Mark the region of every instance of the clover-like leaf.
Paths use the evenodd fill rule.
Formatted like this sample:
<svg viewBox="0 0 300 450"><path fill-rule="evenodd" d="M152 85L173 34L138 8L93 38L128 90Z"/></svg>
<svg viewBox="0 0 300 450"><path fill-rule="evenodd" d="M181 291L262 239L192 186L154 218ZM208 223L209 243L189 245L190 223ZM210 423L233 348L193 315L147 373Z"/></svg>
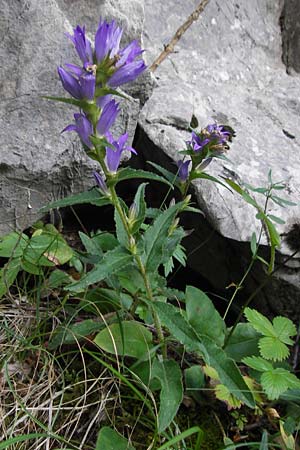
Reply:
<svg viewBox="0 0 300 450"><path fill-rule="evenodd" d="M287 389L300 387L300 380L293 374L286 370L282 368L277 368L269 371L264 372L261 377L261 384L266 394L270 400L278 399L280 395L284 393Z"/></svg>
<svg viewBox="0 0 300 450"><path fill-rule="evenodd" d="M255 330L266 336L276 336L272 323L265 317L260 313L254 309L248 307L246 307L244 313L247 319L251 324Z"/></svg>
<svg viewBox="0 0 300 450"><path fill-rule="evenodd" d="M287 346L279 339L276 337L264 337L259 340L259 347L261 356L268 360L281 361L289 356L289 350Z"/></svg>
<svg viewBox="0 0 300 450"><path fill-rule="evenodd" d="M296 327L293 322L289 319L285 317L279 316L278 316L273 319L273 326L277 336L280 340L282 342L289 345L293 345L294 342L290 339L290 336L295 336L297 333Z"/></svg>

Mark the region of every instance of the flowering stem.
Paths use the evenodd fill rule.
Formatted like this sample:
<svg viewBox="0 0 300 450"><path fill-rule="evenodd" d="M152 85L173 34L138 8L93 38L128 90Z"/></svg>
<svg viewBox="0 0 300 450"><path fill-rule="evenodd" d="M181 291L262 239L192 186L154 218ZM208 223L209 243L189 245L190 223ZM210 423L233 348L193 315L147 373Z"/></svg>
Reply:
<svg viewBox="0 0 300 450"><path fill-rule="evenodd" d="M154 301L153 295L151 287L146 271L145 267L140 257L136 252L133 246L131 245L132 237L128 224L127 219L115 190L114 186L110 186L111 200L117 211L118 212L127 235L129 244L128 248L131 252L135 260L143 279L145 287L148 300L152 302ZM167 355L167 350L164 337L160 320L154 308L150 308L152 313L155 326L158 336L160 344L162 345L163 354L166 359Z"/></svg>

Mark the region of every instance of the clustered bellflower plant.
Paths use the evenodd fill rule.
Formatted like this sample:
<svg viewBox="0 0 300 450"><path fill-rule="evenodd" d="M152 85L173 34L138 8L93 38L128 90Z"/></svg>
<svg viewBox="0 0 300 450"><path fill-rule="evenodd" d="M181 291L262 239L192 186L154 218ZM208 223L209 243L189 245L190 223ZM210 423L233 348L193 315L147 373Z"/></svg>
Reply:
<svg viewBox="0 0 300 450"><path fill-rule="evenodd" d="M201 388L205 372L212 379L217 380L216 397L233 407L243 404L255 408L254 392L237 365L242 359L251 367L261 371L261 384L266 394L273 400L289 387L300 386L291 373L279 390L276 385L287 377L287 372L268 363L268 344L281 345L282 351L279 355L273 347L274 360L286 358L295 330L288 322L275 320L273 324L267 323L258 315L247 310L247 318L256 331L266 336L254 335L259 349L265 343L261 358L252 358L243 347L243 327L227 329L225 321L226 314L241 286L237 285L223 318L203 291L187 285L185 292L176 291L174 300L174 291L168 287L166 277L172 271L174 258L184 265L186 257L181 241L186 235L179 218L181 212L200 212L190 205L189 186L193 180L201 178L228 185L258 210L258 215L270 238L272 254L269 266L272 271L276 248L280 243L280 238L273 224L274 216L266 214L269 198L284 205L287 201L271 195L273 189L282 189L269 177L270 186L265 189L244 188L229 179L219 180L204 172L214 158L225 158L235 132L230 126L213 123L200 130L191 128L191 135L177 162L177 174L152 163L160 174L131 168L119 168L123 151L137 152L127 143L128 133L115 137L111 130L120 111L120 106L114 97L122 96L117 89L124 84L134 80L147 69L142 57L143 51L136 40L121 48L122 29L113 21L100 20L93 45L89 40L84 27L77 26L68 37L75 47L80 61L79 65L67 63L57 69L64 88L72 98L55 99L77 106L73 122L65 127L63 131L77 133L88 156L100 164L99 171L93 172L97 186L83 195L79 194L50 204L44 210L86 202L101 206L109 204L114 206L115 234L88 236L81 232L81 240L86 249L84 259L95 266L86 273L82 270L79 279L64 286L64 291L85 296L97 286L97 296L104 283L105 298L114 298L115 317L95 336L94 343L105 352L137 359L130 369L130 378L133 372L150 390L152 381L159 382L161 390L159 413L155 415L157 430L154 439L172 425L183 397L182 370L185 370L186 385L192 379L191 388ZM116 194L116 183L134 178L158 181L167 184L171 191L175 187L181 191L182 200L176 203L172 199L168 208L148 208L145 199L146 182L140 183L130 207ZM185 369L168 356L178 354L179 343L185 349L197 354L202 363ZM259 240L254 233L251 243L252 256L251 265L257 259L268 265L258 254ZM251 189L266 196L265 207L261 207L249 193ZM233 352L230 348L231 339L235 344L241 339L241 350ZM109 367L97 354L87 350L96 360ZM99 432L99 448L103 448ZM163 267L165 276L161 276Z"/></svg>
<svg viewBox="0 0 300 450"><path fill-rule="evenodd" d="M79 136L88 155L99 162L106 177L117 172L122 152L126 150L135 152L133 148L127 144L128 135L127 133L115 138L110 131L120 111L119 104L112 98L112 94L120 95L114 90L126 83L133 81L147 68L143 60L139 58L143 52L136 39L121 49L120 42L123 31L114 20L109 23L104 20L100 20L93 45L87 37L85 27L76 26L72 35L66 34L74 45L81 62L80 66L65 62L64 67L58 67L58 74L64 88L74 99L72 103L80 107L80 112L74 114L74 123L65 127L63 131L75 131ZM96 178L98 183L100 175L98 174ZM101 180L102 189L105 181Z"/></svg>

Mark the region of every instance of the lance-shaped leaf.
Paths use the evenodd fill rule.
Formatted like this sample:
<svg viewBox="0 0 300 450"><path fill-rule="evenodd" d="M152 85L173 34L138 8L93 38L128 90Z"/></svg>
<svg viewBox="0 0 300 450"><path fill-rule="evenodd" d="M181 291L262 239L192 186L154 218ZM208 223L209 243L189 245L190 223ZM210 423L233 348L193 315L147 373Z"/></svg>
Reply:
<svg viewBox="0 0 300 450"><path fill-rule="evenodd" d="M6 293L15 280L21 267L21 260L18 256L18 258L13 258L8 261L4 266L4 267L0 269L0 298Z"/></svg>
<svg viewBox="0 0 300 450"><path fill-rule="evenodd" d="M115 175L113 180L115 184L121 181L138 178L147 179L155 181L161 182L168 185L173 189L172 185L169 181L162 177L154 173L142 170L138 170L128 167L127 167L118 171L117 175Z"/></svg>
<svg viewBox="0 0 300 450"><path fill-rule="evenodd" d="M146 268L149 272L156 270L164 259L165 255L164 253L164 249L166 245L166 241L169 237L169 230L176 216L185 206L185 201L176 204L170 207L164 211L157 217L152 225L148 227L143 237L144 243L144 249L145 253L143 257L143 261ZM175 250L177 242L174 249Z"/></svg>
<svg viewBox="0 0 300 450"><path fill-rule="evenodd" d="M132 205L130 209L129 210L129 219L131 219L130 214L131 212L132 214L132 222L130 225L132 235L133 234L137 233L145 219L146 212L145 193L145 189L148 183L142 183L138 188Z"/></svg>
<svg viewBox="0 0 300 450"><path fill-rule="evenodd" d="M98 206L103 206L111 203L109 199L103 196L97 187L89 191L70 196L63 199L52 202L47 205L43 207L39 210L40 213L44 213L52 209L80 204L87 204L85 203L92 204Z"/></svg>
<svg viewBox="0 0 300 450"><path fill-rule="evenodd" d="M227 356L225 352L212 341L211 338L203 335L198 335L194 329L189 323L181 314L175 306L161 302L157 302L152 305L158 314L163 325L165 325L176 339L183 344L188 346L192 350L197 350L201 355L207 364L217 370L221 382L240 400L248 406L254 408L255 404L253 397L242 376L238 368L232 359Z"/></svg>
<svg viewBox="0 0 300 450"><path fill-rule="evenodd" d="M155 359L151 371L151 379L157 379L161 385L160 400L160 405L158 417L158 433L163 432L168 427L175 416L182 401L183 395L182 374L179 366L174 360L162 361Z"/></svg>
<svg viewBox="0 0 300 450"><path fill-rule="evenodd" d="M79 107L80 109L84 109L84 108L87 104L87 102L83 100L77 100L72 98L68 98L51 96L42 96L42 98L49 100L60 102L73 105Z"/></svg>
<svg viewBox="0 0 300 450"><path fill-rule="evenodd" d="M132 262L132 255L128 252L122 247L116 247L116 248L106 253L100 263L94 267L94 269L87 273L80 281L66 287L66 290L69 290L73 292L83 292L86 288L92 284L97 283L114 274L118 271L122 269Z"/></svg>

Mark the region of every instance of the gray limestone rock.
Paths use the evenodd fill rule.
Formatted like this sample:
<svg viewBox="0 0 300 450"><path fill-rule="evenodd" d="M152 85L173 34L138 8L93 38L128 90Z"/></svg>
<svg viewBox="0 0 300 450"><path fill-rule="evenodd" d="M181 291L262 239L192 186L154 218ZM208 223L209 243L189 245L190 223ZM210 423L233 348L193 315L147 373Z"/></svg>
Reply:
<svg viewBox="0 0 300 450"><path fill-rule="evenodd" d="M94 184L92 175L93 163L87 158L75 133L60 134L61 130L71 122L76 108L42 99L42 95L68 96L63 90L55 68L66 61L76 63L77 57L72 45L65 36L65 32L70 32L77 24L86 25L93 38L100 16L109 19L113 17L125 28L124 43L134 38L140 38L144 18L143 5L139 0L114 0L89 1L51 0L0 0L1 15L0 20L1 38L0 55L3 62L0 69L1 115L0 138L0 235L14 229L22 229L29 226L38 218L37 210L47 202L67 195L85 190ZM139 108L139 100L133 99L129 102L122 101L122 111L114 129L117 134L128 131L131 141L134 136ZM136 87L136 95L140 88Z"/></svg>
<svg viewBox="0 0 300 450"><path fill-rule="evenodd" d="M140 122L143 132L156 151L148 150L147 157L166 164L167 158L177 161L189 135L188 129L193 114L197 117L201 128L214 121L234 127L237 135L227 156L233 163L215 159L206 171L215 176L224 176L242 180L257 187L266 185L268 173L271 168L274 181L284 181L287 187L284 196L298 205L282 209L271 202L269 212L284 219L286 223L278 226L280 234L287 235L294 226L300 223L299 185L300 175L300 96L300 77L288 75L282 59L282 38L279 20L281 16L284 1L278 0L242 0L233 2L229 0L211 0L198 21L192 25L182 37L172 54L156 69L157 86L142 111ZM205 180L193 183L198 203L206 216L206 227L215 232L216 238L206 245L191 260L191 264L218 288L224 288L231 283L238 281L247 264L247 251L253 230L259 233L261 224L256 218L256 211L242 200L222 187ZM156 2L156 9L151 0L145 0L145 27L144 34L147 62L151 63L163 49L177 29L195 8L199 2L190 0L178 3L174 9L174 1ZM276 272L276 277L291 289L284 289L287 304L293 296L292 303L300 313L300 253L289 262ZM250 294L265 275L260 268L252 277L248 290ZM292 253L284 241L277 258L282 261ZM263 293L269 300L278 290L273 281ZM235 253L241 255L234 270L227 261ZM198 218L199 240L192 244L193 249L202 243L203 229ZM277 306L277 310L283 310L282 295ZM267 238L263 232L262 244L267 244ZM295 1L294 10L298 12Z"/></svg>

